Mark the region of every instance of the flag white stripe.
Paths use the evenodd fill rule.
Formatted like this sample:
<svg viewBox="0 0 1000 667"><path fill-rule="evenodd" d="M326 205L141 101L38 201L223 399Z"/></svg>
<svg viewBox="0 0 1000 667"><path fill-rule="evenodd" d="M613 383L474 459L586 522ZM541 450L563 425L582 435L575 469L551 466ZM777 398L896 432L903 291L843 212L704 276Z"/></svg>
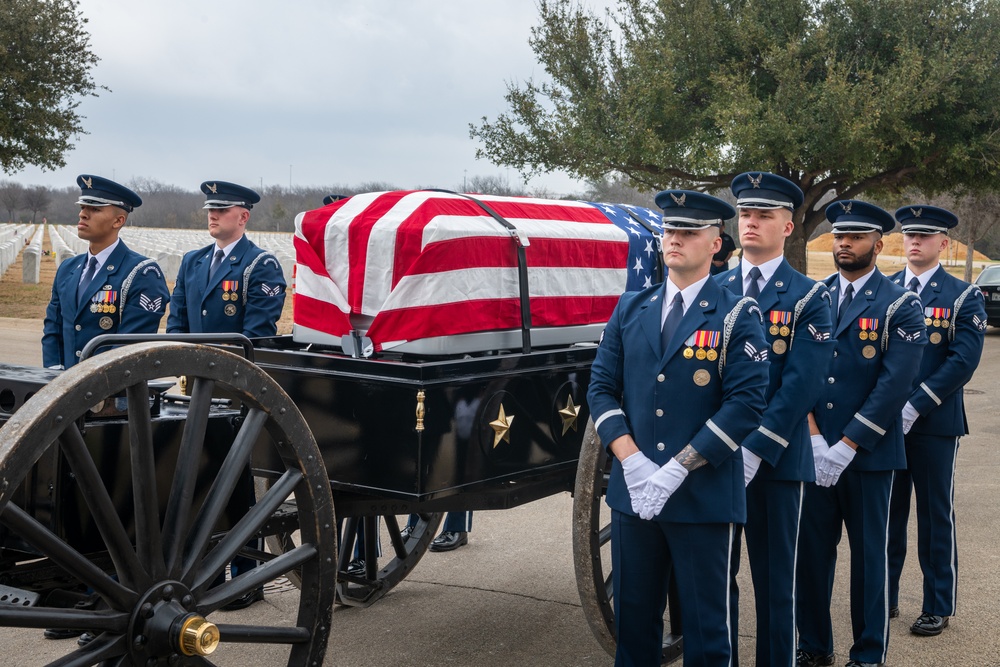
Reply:
<svg viewBox="0 0 1000 667"><path fill-rule="evenodd" d="M509 298L518 298L520 293L517 268L476 268L405 276L378 310L362 313L372 315L398 308L440 305L464 301ZM581 267L571 268L560 267L528 269L529 297L618 297L624 290L627 277L625 269L596 269Z"/></svg>
<svg viewBox="0 0 1000 667"><path fill-rule="evenodd" d="M295 284L295 293L332 304L347 314L350 310L347 300L333 281L326 277L317 275L307 266L302 264L297 264Z"/></svg>

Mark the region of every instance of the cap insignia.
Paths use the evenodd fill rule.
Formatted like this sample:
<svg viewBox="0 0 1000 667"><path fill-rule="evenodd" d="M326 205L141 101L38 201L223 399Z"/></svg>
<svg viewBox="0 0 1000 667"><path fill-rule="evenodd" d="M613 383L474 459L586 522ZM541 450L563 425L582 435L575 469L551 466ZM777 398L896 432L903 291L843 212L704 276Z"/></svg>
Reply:
<svg viewBox="0 0 1000 667"><path fill-rule="evenodd" d="M206 184L207 189L213 194L217 194L217 184Z"/></svg>
<svg viewBox="0 0 1000 667"><path fill-rule="evenodd" d="M839 202L839 203L845 214L850 214L854 202Z"/></svg>
<svg viewBox="0 0 1000 667"><path fill-rule="evenodd" d="M682 194L679 198L672 193L670 193L670 196L676 205L680 207L684 207L686 199L686 194Z"/></svg>
<svg viewBox="0 0 1000 667"><path fill-rule="evenodd" d="M762 174L758 174L756 179L748 173L747 175L753 188L756 189L760 189L760 183L762 178Z"/></svg>
<svg viewBox="0 0 1000 667"><path fill-rule="evenodd" d="M913 217L917 218L921 217L922 213L922 208L919 208L915 209L911 208L910 210L913 216Z"/></svg>
<svg viewBox="0 0 1000 667"><path fill-rule="evenodd" d="M87 189L92 189L92 178L89 179L85 177L82 177L81 179Z"/></svg>

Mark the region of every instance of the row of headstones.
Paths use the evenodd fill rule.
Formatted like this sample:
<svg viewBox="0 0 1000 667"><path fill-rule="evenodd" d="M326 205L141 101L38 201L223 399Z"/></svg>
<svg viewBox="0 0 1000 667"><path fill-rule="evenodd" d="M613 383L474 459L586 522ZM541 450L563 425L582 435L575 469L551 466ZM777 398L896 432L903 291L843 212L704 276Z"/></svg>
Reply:
<svg viewBox="0 0 1000 667"><path fill-rule="evenodd" d="M206 231L161 228L127 227L120 234L123 241L133 250L147 257L155 259L169 280L178 274L182 258L186 252L209 245L213 240ZM262 232L248 232L248 237L259 246L273 252L279 260L287 280L291 281L292 273L295 262L292 235L288 233ZM65 259L57 250L55 240L57 236L70 251L69 256L85 252L89 244L77 236L74 225L55 225L51 227L56 233L50 234L58 263Z"/></svg>
<svg viewBox="0 0 1000 667"><path fill-rule="evenodd" d="M43 224L38 226L31 237L30 241L24 250L22 258L22 282L26 284L38 284L40 281L40 271L42 260L42 247L46 225Z"/></svg>
<svg viewBox="0 0 1000 667"><path fill-rule="evenodd" d="M18 256L25 245L27 238L34 232L35 226L28 224L13 224L8 223L0 225L0 277L16 262Z"/></svg>

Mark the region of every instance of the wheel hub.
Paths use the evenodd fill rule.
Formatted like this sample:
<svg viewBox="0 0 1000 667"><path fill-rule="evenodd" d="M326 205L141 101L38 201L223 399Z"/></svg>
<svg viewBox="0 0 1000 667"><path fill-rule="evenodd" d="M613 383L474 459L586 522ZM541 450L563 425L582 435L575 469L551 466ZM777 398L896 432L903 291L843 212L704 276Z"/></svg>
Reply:
<svg viewBox="0 0 1000 667"><path fill-rule="evenodd" d="M197 613L195 597L185 585L176 581L163 581L154 586L138 601L129 626L130 654L136 664L155 665L165 661L169 664L175 664L177 656L207 656L216 650L221 639L218 627Z"/></svg>

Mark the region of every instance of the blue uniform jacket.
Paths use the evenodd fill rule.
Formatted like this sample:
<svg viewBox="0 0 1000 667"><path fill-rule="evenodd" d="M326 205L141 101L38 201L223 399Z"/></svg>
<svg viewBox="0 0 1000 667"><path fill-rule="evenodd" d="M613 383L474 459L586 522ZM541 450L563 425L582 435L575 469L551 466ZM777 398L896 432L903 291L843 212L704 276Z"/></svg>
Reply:
<svg viewBox="0 0 1000 667"><path fill-rule="evenodd" d="M787 261L783 260L756 300L763 314L765 337L770 347L769 383L766 395L767 403L760 426L743 441L743 446L756 454L770 465L760 467L756 478L815 482L815 470L806 415L816 403L823 387L835 345L832 338L831 301L827 287L793 269ZM716 280L735 294L742 294L743 284L741 271L738 267L717 276Z"/></svg>
<svg viewBox="0 0 1000 667"><path fill-rule="evenodd" d="M665 292L663 284L622 295L607 325L592 368L588 399L600 440L607 444L623 434L631 434L641 451L660 467L690 443L709 463L691 472L658 516L656 520L689 523L743 523L746 517L743 459L738 445L759 425L767 382L767 352L756 302L733 295L709 279L683 317L668 350L661 351L661 307ZM634 516L620 463L614 459L606 500L611 508ZM685 357L684 350L692 347L700 330L707 358ZM730 332L727 346L723 349L728 315Z"/></svg>
<svg viewBox="0 0 1000 667"><path fill-rule="evenodd" d="M108 333L156 333L170 298L162 271L156 262L129 249L124 242L120 242L87 287L81 301L77 304L77 290L87 259L87 253L83 253L63 262L58 269L53 283L51 299L44 320L42 343L44 367L61 365L66 368L75 365L86 343L98 335Z"/></svg>
<svg viewBox="0 0 1000 667"><path fill-rule="evenodd" d="M983 349L986 317L983 295L979 288L948 274L942 266L938 268L920 294L928 335L928 343L925 348L918 373L908 400L921 416L914 423L910 433L943 436L960 436L968 433L963 387L972 377L979 363ZM896 284L901 284L905 276L905 270L889 277ZM935 308L950 311L944 318L934 318Z"/></svg>
<svg viewBox="0 0 1000 667"><path fill-rule="evenodd" d="M901 411L917 373L927 336L919 299L916 295L894 284L876 268L860 293L855 295L845 315L835 327L836 346L828 377L813 413L823 436L831 447L845 435L858 445L857 455L849 465L850 470L880 471L906 469L902 427ZM823 281L830 289L834 321L839 297L838 273ZM873 325L876 337L873 341L870 336Z"/></svg>
<svg viewBox="0 0 1000 667"><path fill-rule="evenodd" d="M275 336L284 301L286 284L281 267L274 255L258 247L245 235L225 258L208 285L208 279L215 244L185 254L180 267L172 296L172 305L167 324L167 333L240 333L249 337Z"/></svg>

